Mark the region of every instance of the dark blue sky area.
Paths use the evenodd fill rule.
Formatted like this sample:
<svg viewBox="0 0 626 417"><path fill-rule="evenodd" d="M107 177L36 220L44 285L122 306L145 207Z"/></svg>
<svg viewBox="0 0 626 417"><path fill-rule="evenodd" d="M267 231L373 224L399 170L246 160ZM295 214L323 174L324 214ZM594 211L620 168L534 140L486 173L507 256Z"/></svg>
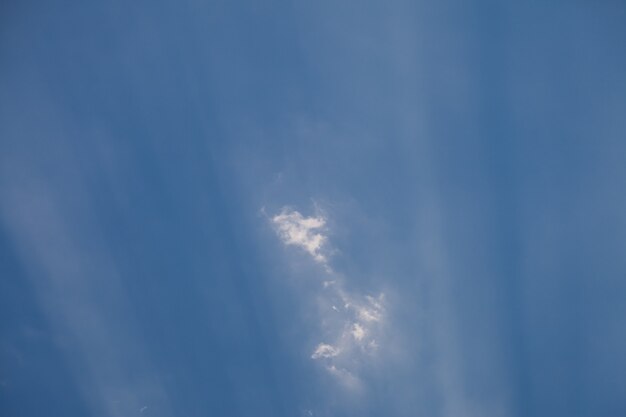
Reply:
<svg viewBox="0 0 626 417"><path fill-rule="evenodd" d="M618 1L497 2L493 1L134 1L26 1L5 1L0 11L0 413L7 417L64 416L242 416L609 417L626 415L626 3Z"/></svg>

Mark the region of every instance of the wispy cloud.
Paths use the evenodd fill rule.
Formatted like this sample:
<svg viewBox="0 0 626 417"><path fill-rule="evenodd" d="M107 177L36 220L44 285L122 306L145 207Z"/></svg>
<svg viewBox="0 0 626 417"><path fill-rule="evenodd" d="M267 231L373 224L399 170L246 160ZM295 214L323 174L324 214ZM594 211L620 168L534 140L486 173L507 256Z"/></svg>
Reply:
<svg viewBox="0 0 626 417"><path fill-rule="evenodd" d="M311 356L311 358L315 359L324 358L329 358L337 356L340 352L340 349L325 343L320 343L315 350Z"/></svg>
<svg viewBox="0 0 626 417"><path fill-rule="evenodd" d="M363 386L362 381L346 368L338 367L334 365L331 365L326 368L329 372L331 374L341 382L344 386L353 390L360 390Z"/></svg>
<svg viewBox="0 0 626 417"><path fill-rule="evenodd" d="M285 208L278 214L270 218L278 235L285 244L301 247L317 262L324 265L324 274L320 280L320 298L322 302L318 318L323 329L324 339L315 346L311 355L312 359L321 362L332 376L349 388L355 388L363 386L358 376L360 366L375 357L379 345L378 336L385 320L384 295L379 293L376 297L346 290L346 277L331 270L327 256L329 243L326 234L326 220L322 215L306 217L296 210Z"/></svg>
<svg viewBox="0 0 626 417"><path fill-rule="evenodd" d="M363 340L366 334L366 331L362 325L358 323L354 323L351 330L351 333L355 340L359 342Z"/></svg>
<svg viewBox="0 0 626 417"><path fill-rule="evenodd" d="M275 227L280 237L285 244L297 246L308 252L318 263L327 264L327 258L322 252L323 246L327 238L322 232L326 222L323 216L313 217L305 217L299 212L285 208L280 214L274 216L271 220Z"/></svg>

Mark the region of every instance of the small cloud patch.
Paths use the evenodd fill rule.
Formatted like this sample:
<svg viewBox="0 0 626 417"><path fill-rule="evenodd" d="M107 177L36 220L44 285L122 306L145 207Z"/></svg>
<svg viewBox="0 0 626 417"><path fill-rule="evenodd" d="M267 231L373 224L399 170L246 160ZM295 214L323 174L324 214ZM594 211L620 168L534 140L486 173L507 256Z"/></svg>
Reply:
<svg viewBox="0 0 626 417"><path fill-rule="evenodd" d="M365 337L365 329L358 323L354 323L351 330L351 333L355 340L360 341Z"/></svg>
<svg viewBox="0 0 626 417"><path fill-rule="evenodd" d="M327 221L322 217L305 217L296 210L283 209L281 213L274 216L271 220L280 238L285 244L299 247L303 249L308 253L319 263L326 264L327 260L322 251L323 246L327 239L326 236L321 233Z"/></svg>
<svg viewBox="0 0 626 417"><path fill-rule="evenodd" d="M340 350L336 348L331 345L323 343L320 343L315 350L311 357L311 358L315 359L326 358L331 358L337 356L340 352Z"/></svg>

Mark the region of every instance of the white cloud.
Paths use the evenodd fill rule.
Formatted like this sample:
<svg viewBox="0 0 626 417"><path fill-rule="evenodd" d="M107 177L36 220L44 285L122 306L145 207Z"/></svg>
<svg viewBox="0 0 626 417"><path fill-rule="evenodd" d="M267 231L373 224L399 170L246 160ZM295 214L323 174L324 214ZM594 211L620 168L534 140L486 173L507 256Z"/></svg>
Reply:
<svg viewBox="0 0 626 417"><path fill-rule="evenodd" d="M360 319L361 319L367 322L380 322L382 319L383 311L383 307L381 303L384 294L381 294L378 300L370 296L366 296L366 300L368 301L368 304L364 306L356 306L355 308Z"/></svg>
<svg viewBox="0 0 626 417"><path fill-rule="evenodd" d="M331 337L331 343L318 343L310 357L321 362L327 370L332 375L343 385L350 388L363 387L358 375L361 368L373 359L378 347L377 338L384 323L384 297L382 293L376 297L362 294L357 291L346 291L346 278L332 270L325 255L327 241L326 232L326 219L322 216L305 217L298 211L286 208L270 219L278 235L285 244L300 247L312 256L314 260L324 266L324 273L320 280L320 296L321 308L319 318L324 334Z"/></svg>
<svg viewBox="0 0 626 417"><path fill-rule="evenodd" d="M351 333L355 340L360 341L362 341L366 334L366 332L362 325L358 323L354 323L351 330Z"/></svg>
<svg viewBox="0 0 626 417"><path fill-rule="evenodd" d="M307 252L319 263L326 264L327 260L325 256L322 252L322 248L327 239L321 232L325 226L326 222L323 217L305 217L296 210L283 209L281 213L273 217L271 220L275 227L278 234L285 244L297 246L303 249Z"/></svg>
<svg viewBox="0 0 626 417"><path fill-rule="evenodd" d="M326 358L331 358L336 356L340 353L339 349L334 347L331 345L323 343L320 343L315 350L311 357L311 358L315 359Z"/></svg>

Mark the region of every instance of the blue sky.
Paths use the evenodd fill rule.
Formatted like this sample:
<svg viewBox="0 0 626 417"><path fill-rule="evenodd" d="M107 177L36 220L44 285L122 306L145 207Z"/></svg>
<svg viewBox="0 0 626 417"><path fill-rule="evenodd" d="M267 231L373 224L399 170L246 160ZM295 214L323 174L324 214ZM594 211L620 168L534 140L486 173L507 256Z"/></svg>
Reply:
<svg viewBox="0 0 626 417"><path fill-rule="evenodd" d="M493 1L318 1L44 2L27 0L2 4L0 42L0 414L9 417L42 416L386 416L469 417L584 416L626 416L626 7L622 1L497 2Z"/></svg>

